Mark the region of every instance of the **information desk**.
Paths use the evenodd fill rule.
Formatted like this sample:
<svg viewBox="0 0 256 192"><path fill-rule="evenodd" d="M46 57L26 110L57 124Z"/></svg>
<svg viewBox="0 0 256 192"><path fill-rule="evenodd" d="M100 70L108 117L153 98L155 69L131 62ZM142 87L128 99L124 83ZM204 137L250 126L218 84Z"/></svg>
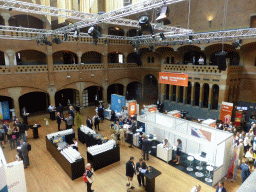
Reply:
<svg viewBox="0 0 256 192"><path fill-rule="evenodd" d="M161 172L154 168L150 166L149 165L150 171L147 171L145 175L146 179L146 191L149 192L154 192L155 190L155 178L163 173L161 173Z"/></svg>
<svg viewBox="0 0 256 192"><path fill-rule="evenodd" d="M35 139L39 138L38 132L38 128L42 127L40 126L42 125L35 125L37 126L33 125L32 125L27 126L31 129L33 129L33 138Z"/></svg>
<svg viewBox="0 0 256 192"><path fill-rule="evenodd" d="M98 154L94 156L87 152L87 161L91 164L95 171L107 166L116 162L120 161L120 149L118 145L111 150L106 151L102 153Z"/></svg>
<svg viewBox="0 0 256 192"><path fill-rule="evenodd" d="M164 149L163 144L158 144L157 147L157 157L167 162L167 163L172 160L172 148L167 148L165 147Z"/></svg>
<svg viewBox="0 0 256 192"><path fill-rule="evenodd" d="M85 170L85 165L84 160L83 158L77 161L78 162L71 163L65 158L51 141L46 137L46 147L47 149L62 168L72 180L76 179L80 177L84 174Z"/></svg>
<svg viewBox="0 0 256 192"><path fill-rule="evenodd" d="M98 139L93 136L95 135L90 134L86 134L80 130L80 127L78 130L78 139L81 143L86 144L87 147L92 146L98 144L102 144L102 139L101 137Z"/></svg>

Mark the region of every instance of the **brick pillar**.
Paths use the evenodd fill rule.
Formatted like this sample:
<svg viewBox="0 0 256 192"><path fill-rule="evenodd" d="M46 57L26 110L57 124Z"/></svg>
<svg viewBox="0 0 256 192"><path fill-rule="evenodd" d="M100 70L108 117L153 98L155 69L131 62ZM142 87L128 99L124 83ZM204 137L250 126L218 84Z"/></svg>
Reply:
<svg viewBox="0 0 256 192"><path fill-rule="evenodd" d="M209 96L208 107L209 111L212 107L212 103L213 91L213 85L211 84L209 84Z"/></svg>
<svg viewBox="0 0 256 192"><path fill-rule="evenodd" d="M173 85L169 85L169 100L172 101L173 87Z"/></svg>
<svg viewBox="0 0 256 192"><path fill-rule="evenodd" d="M188 87L184 87L183 90L183 104L186 104L187 102L187 97Z"/></svg>
<svg viewBox="0 0 256 192"><path fill-rule="evenodd" d="M59 104L57 103L55 103L55 96L57 89L53 86L49 86L49 88L47 90L48 94L49 92L50 102L49 100L50 104L51 105L55 106L59 106Z"/></svg>
<svg viewBox="0 0 256 192"><path fill-rule="evenodd" d="M191 82L191 106L194 106L195 94L195 83L193 82Z"/></svg>
<svg viewBox="0 0 256 192"><path fill-rule="evenodd" d="M16 87L14 88L8 88L8 93L9 91L10 96L13 100L14 102L14 106L16 117L20 117L20 112L21 114L19 103L19 97L21 96L21 92L20 94L22 88L20 87Z"/></svg>
<svg viewBox="0 0 256 192"><path fill-rule="evenodd" d="M46 55L47 53L47 62L48 72L49 84L53 86L54 84L54 71L53 60L52 53L53 55L52 51L52 47L50 46L45 47L47 48Z"/></svg>
<svg viewBox="0 0 256 192"><path fill-rule="evenodd" d="M176 86L176 102L179 102L180 93L179 89L180 91L180 86Z"/></svg>
<svg viewBox="0 0 256 192"><path fill-rule="evenodd" d="M123 61L123 63L128 63L127 59L128 55L128 53L126 52L122 55L124 56Z"/></svg>
<svg viewBox="0 0 256 192"><path fill-rule="evenodd" d="M204 89L202 84L200 84L200 89L199 102L199 108L200 106L202 108L204 96L203 92L204 94Z"/></svg>

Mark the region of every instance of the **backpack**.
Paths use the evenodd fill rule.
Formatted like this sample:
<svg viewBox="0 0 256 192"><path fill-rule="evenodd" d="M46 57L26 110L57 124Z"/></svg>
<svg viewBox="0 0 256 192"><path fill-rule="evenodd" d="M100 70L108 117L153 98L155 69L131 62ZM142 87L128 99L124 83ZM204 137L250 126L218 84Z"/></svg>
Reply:
<svg viewBox="0 0 256 192"><path fill-rule="evenodd" d="M27 147L28 151L31 151L31 146L28 142L27 145L28 143Z"/></svg>

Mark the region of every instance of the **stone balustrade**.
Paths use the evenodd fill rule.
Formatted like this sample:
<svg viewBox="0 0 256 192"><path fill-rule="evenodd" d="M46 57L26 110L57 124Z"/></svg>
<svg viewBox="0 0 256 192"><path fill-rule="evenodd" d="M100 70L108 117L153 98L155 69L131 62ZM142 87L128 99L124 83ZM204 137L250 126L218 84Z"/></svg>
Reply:
<svg viewBox="0 0 256 192"><path fill-rule="evenodd" d="M82 70L100 70L104 69L104 68L103 64L82 64L81 67Z"/></svg>
<svg viewBox="0 0 256 192"><path fill-rule="evenodd" d="M10 72L10 67L6 66L0 66L0 74L9 74Z"/></svg>
<svg viewBox="0 0 256 192"><path fill-rule="evenodd" d="M48 70L48 69L47 65L22 65L18 66L14 66L15 70L15 73L34 73L43 72L47 72Z"/></svg>
<svg viewBox="0 0 256 192"><path fill-rule="evenodd" d="M214 74L219 75L222 73L220 72L222 71L218 70L218 66L208 66L202 65L204 66L196 65L181 65L167 64L163 64L163 71L169 72L168 71L174 72L187 73L195 73L210 74Z"/></svg>
<svg viewBox="0 0 256 192"><path fill-rule="evenodd" d="M60 64L56 65L53 65L53 71L56 72L71 71L79 71L79 65L75 64Z"/></svg>
<svg viewBox="0 0 256 192"><path fill-rule="evenodd" d="M129 64L125 63L108 63L108 68L111 69L116 69L131 68L138 68L139 66L137 64L133 63L127 63Z"/></svg>

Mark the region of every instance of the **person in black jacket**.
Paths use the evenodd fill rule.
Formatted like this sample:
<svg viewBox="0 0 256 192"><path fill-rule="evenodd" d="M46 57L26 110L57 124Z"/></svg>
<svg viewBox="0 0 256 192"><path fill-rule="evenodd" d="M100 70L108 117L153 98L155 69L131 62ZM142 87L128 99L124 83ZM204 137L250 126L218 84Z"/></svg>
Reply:
<svg viewBox="0 0 256 192"><path fill-rule="evenodd" d="M145 174L141 173L141 169L147 169L146 163L144 162L142 158L141 159L140 157L139 162L136 163L136 170L139 174L138 173L137 177L139 184L140 187L142 182L143 186L145 186L144 179L144 175Z"/></svg>
<svg viewBox="0 0 256 192"><path fill-rule="evenodd" d="M116 115L114 110L111 111L111 116L110 121L114 122L115 124L116 120Z"/></svg>
<svg viewBox="0 0 256 192"><path fill-rule="evenodd" d="M143 156L144 161L145 160L145 156L147 156L147 159L146 160L149 160L148 155L148 154L150 150L150 142L148 141L148 137L146 136L144 141L142 142Z"/></svg>
<svg viewBox="0 0 256 192"><path fill-rule="evenodd" d="M96 114L93 118L94 125L95 127L95 132L97 129L98 127L98 131L100 131L99 128L99 124L100 122L98 114L96 112Z"/></svg>
<svg viewBox="0 0 256 192"><path fill-rule="evenodd" d="M133 177L135 173L134 157L131 156L130 159L126 164L126 175L128 179L128 182L126 186L127 186L127 192L131 191L128 189L134 189L133 185L132 187L131 184L131 183L133 179Z"/></svg>
<svg viewBox="0 0 256 192"><path fill-rule="evenodd" d="M86 121L87 127L91 128L92 129L93 124L91 119L88 115L88 119Z"/></svg>
<svg viewBox="0 0 256 192"><path fill-rule="evenodd" d="M62 120L64 119L60 116L60 112L58 112L57 115L57 121L58 127L58 131L60 131L60 127L61 121Z"/></svg>
<svg viewBox="0 0 256 192"><path fill-rule="evenodd" d="M86 164L86 169L85 174L87 177L88 178L93 180L92 175L93 177L93 170L91 168L91 164L89 163ZM87 192L92 192L95 190L91 190L92 183L88 181L86 182L87 184Z"/></svg>
<svg viewBox="0 0 256 192"><path fill-rule="evenodd" d="M63 109L63 107L61 103L59 103L59 107L57 109L60 114L61 117L64 118Z"/></svg>
<svg viewBox="0 0 256 192"><path fill-rule="evenodd" d="M104 107L101 102L98 108L98 114L101 122L103 123L104 119Z"/></svg>

